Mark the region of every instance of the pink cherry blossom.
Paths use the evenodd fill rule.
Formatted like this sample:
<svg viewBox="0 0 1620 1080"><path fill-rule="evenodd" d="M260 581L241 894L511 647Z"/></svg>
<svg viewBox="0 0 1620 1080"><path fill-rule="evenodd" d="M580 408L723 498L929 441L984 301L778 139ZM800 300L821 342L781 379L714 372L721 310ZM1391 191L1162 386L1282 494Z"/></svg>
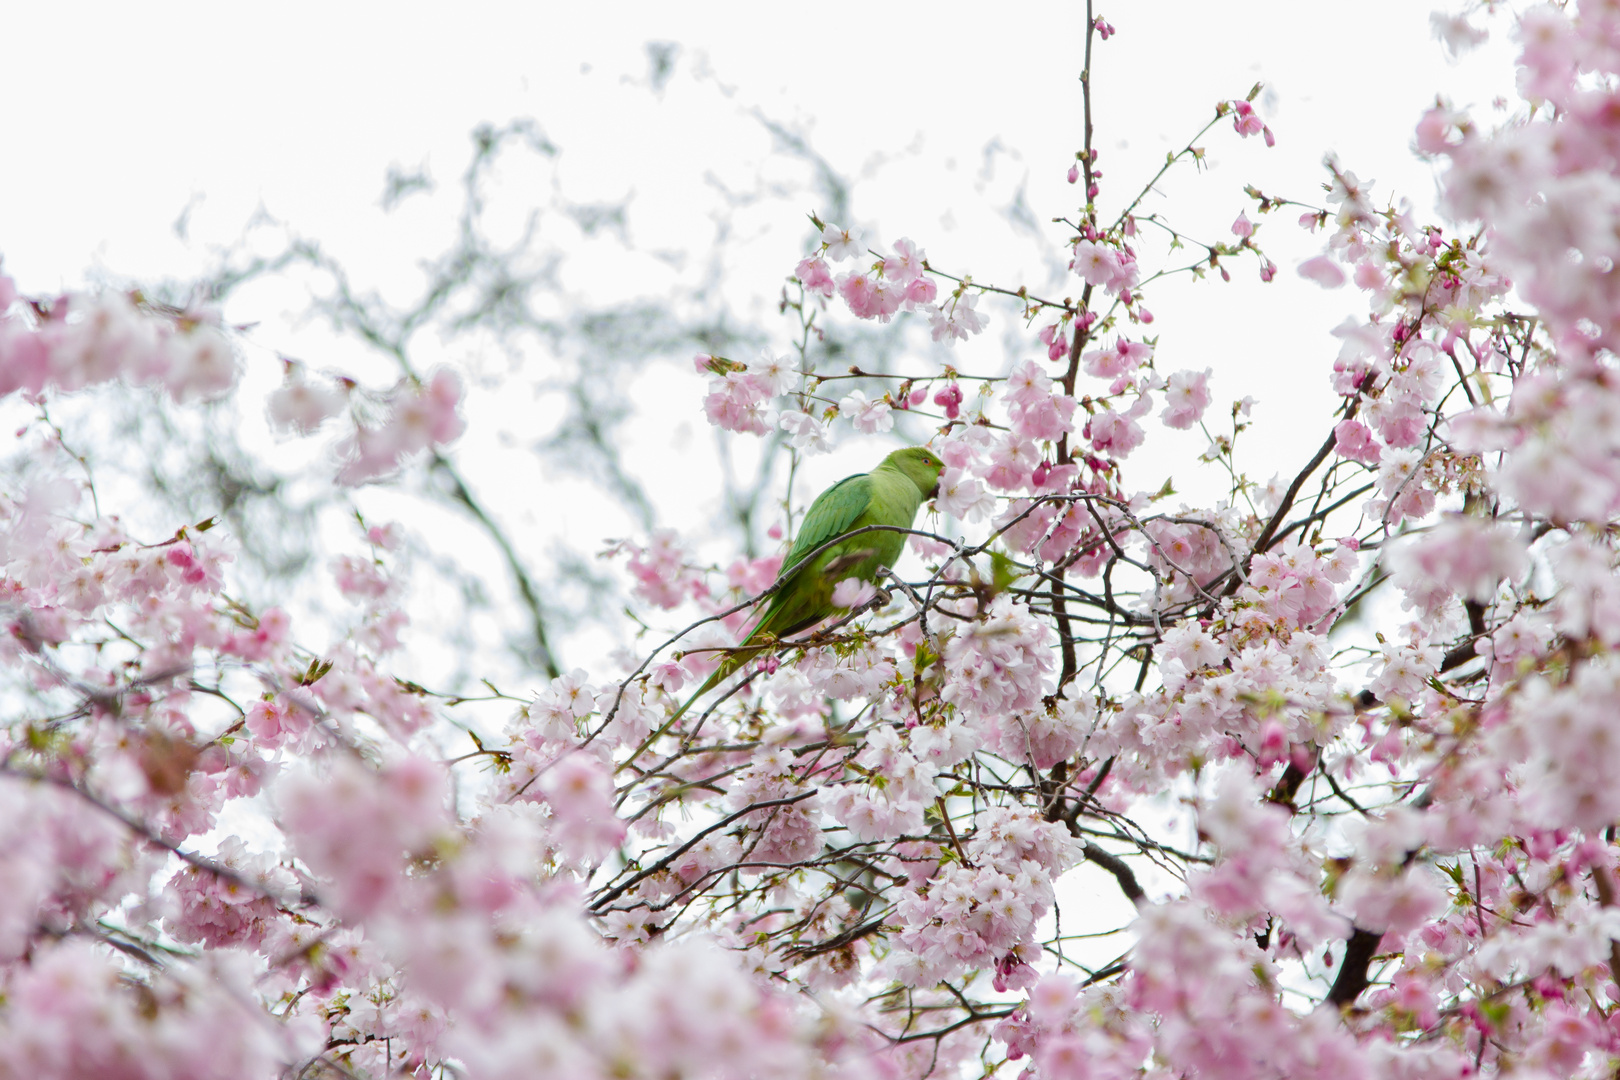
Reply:
<svg viewBox="0 0 1620 1080"><path fill-rule="evenodd" d="M1240 100L1232 102L1234 117L1234 129L1243 137L1259 134L1265 129L1263 123L1248 101Z"/></svg>
<svg viewBox="0 0 1620 1080"><path fill-rule="evenodd" d="M1074 271L1089 284L1096 286L1105 286L1111 283L1120 272L1120 264L1116 255L1104 246L1089 240L1081 240L1075 245L1074 256Z"/></svg>
<svg viewBox="0 0 1620 1080"><path fill-rule="evenodd" d="M797 264L794 273L808 292L820 295L825 298L831 298L835 289L835 283L830 269L822 259L808 256Z"/></svg>
<svg viewBox="0 0 1620 1080"><path fill-rule="evenodd" d="M793 448L812 454L825 453L832 448L828 426L807 413L789 412L780 416L779 425L782 430L788 432Z"/></svg>
<svg viewBox="0 0 1620 1080"><path fill-rule="evenodd" d="M826 255L834 261L839 261L860 256L862 235L859 230L842 228L829 224L822 230L821 241L826 247Z"/></svg>
<svg viewBox="0 0 1620 1080"><path fill-rule="evenodd" d="M996 503L993 495L978 478L967 475L960 469L949 469L941 476L939 494L936 498L936 504L941 511L959 519L977 522L982 520L994 511Z"/></svg>
<svg viewBox="0 0 1620 1080"><path fill-rule="evenodd" d="M1318 256L1307 260L1300 265L1299 272L1301 276L1325 288L1337 288L1345 282L1345 276L1342 270L1331 260L1323 256Z"/></svg>
<svg viewBox="0 0 1620 1080"><path fill-rule="evenodd" d="M1131 372L1154 356L1152 347L1142 342L1134 342L1121 338L1112 349L1090 350L1082 358L1085 372L1096 377L1113 379Z"/></svg>
<svg viewBox="0 0 1620 1080"><path fill-rule="evenodd" d="M890 405L884 400L868 400L863 391L854 390L840 402L840 412L849 418L855 429L868 434L891 430L894 424Z"/></svg>
<svg viewBox="0 0 1620 1080"><path fill-rule="evenodd" d="M832 603L834 607L848 609L859 607L873 597L876 591L874 586L857 578L846 578L838 583L832 593Z"/></svg>
<svg viewBox="0 0 1620 1080"><path fill-rule="evenodd" d="M1140 445L1145 437L1145 433L1132 416L1111 410L1105 410L1093 415L1087 426L1087 434L1094 449L1118 457L1124 457Z"/></svg>
<svg viewBox="0 0 1620 1080"><path fill-rule="evenodd" d="M730 372L711 381L710 390L704 405L706 415L711 423L725 430L753 434L764 434L766 430L764 404L771 396L770 383L759 375L748 372Z"/></svg>
<svg viewBox="0 0 1620 1080"><path fill-rule="evenodd" d="M1210 396L1207 384L1212 369L1206 368L1204 372L1180 371L1169 376L1166 392L1166 407L1160 418L1167 427L1185 429L1198 422L1210 403Z"/></svg>
<svg viewBox="0 0 1620 1080"><path fill-rule="evenodd" d="M906 284L920 277L923 273L923 266L927 254L907 239L902 238L894 242L895 255L883 261L883 274L888 280L901 284Z"/></svg>
<svg viewBox="0 0 1620 1080"><path fill-rule="evenodd" d="M345 404L345 398L336 388L308 382L300 375L270 395L268 402L268 412L273 422L278 426L291 429L302 435L311 434L327 419L339 413Z"/></svg>
<svg viewBox="0 0 1620 1080"><path fill-rule="evenodd" d="M1382 448L1365 425L1355 420L1344 420L1335 426L1335 451L1342 456L1371 465L1376 465L1380 462Z"/></svg>
<svg viewBox="0 0 1620 1080"><path fill-rule="evenodd" d="M963 293L950 298L937 307L929 310L931 335L935 341L966 340L970 337L983 331L988 324L987 318L976 311L977 295L972 293Z"/></svg>

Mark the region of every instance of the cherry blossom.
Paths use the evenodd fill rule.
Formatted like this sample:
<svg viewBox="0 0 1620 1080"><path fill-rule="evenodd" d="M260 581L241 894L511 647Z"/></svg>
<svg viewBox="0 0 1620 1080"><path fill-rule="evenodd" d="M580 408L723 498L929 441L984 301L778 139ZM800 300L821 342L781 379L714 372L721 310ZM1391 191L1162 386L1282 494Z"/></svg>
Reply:
<svg viewBox="0 0 1620 1080"><path fill-rule="evenodd" d="M1207 384L1212 370L1206 368L1204 372L1181 371L1170 375L1165 390L1167 403L1160 419L1166 426L1177 429L1185 429L1198 422L1210 403L1210 396Z"/></svg>
<svg viewBox="0 0 1620 1080"><path fill-rule="evenodd" d="M290 368L288 382L269 396L267 404L269 415L274 423L303 435L311 434L327 419L338 414L344 406L345 398L337 388L307 381L301 368Z"/></svg>
<svg viewBox="0 0 1620 1080"><path fill-rule="evenodd" d="M840 401L840 412L848 417L856 430L870 434L892 430L894 423L890 406L885 400L868 400L863 391L856 389Z"/></svg>
<svg viewBox="0 0 1620 1080"><path fill-rule="evenodd" d="M826 452L831 449L831 440L828 425L807 413L789 412L780 416L779 427L788 433L794 448L813 454Z"/></svg>
<svg viewBox="0 0 1620 1080"><path fill-rule="evenodd" d="M862 234L859 230L842 228L829 224L822 229L821 237L827 256L835 261L840 261L859 256Z"/></svg>

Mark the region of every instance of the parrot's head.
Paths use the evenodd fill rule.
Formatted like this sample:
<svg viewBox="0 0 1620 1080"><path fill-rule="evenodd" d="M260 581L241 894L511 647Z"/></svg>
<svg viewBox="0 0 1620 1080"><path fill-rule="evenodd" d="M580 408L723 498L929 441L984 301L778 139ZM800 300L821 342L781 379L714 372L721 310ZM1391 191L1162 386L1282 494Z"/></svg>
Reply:
<svg viewBox="0 0 1620 1080"><path fill-rule="evenodd" d="M939 479L945 465L940 458L926 447L914 446L895 451L886 458L885 464L901 472L914 483L925 499L934 497L938 493Z"/></svg>

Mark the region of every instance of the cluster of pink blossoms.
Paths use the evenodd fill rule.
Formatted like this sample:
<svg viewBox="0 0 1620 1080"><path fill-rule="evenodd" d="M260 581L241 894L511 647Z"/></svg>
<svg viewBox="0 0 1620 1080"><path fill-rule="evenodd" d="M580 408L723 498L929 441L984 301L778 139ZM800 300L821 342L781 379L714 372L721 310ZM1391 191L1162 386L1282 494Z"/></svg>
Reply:
<svg viewBox="0 0 1620 1080"><path fill-rule="evenodd" d="M369 527L370 557L343 554L330 564L336 590L359 606L353 633L316 658L296 648L290 619L275 609L255 615L224 596L229 549L205 523L152 546L136 543L113 518L74 521L87 507L83 487L47 472L3 503L5 663L46 709L0 739L0 832L0 980L0 1076L266 1077L332 1067L376 1076L457 1062L481 1076L757 1075L763 1065L802 1076L869 1050L858 1032L815 1019L713 949L696 944L616 954L586 919L572 875L625 841L606 751L649 736L653 713L634 701L596 750L584 747L572 722L535 741L542 757L520 797L456 815L447 764L422 752L438 714L424 694L383 667L405 623L391 560L399 530ZM576 719L613 706L578 675L560 680L533 707ZM277 852L232 836L207 844L208 832L246 803L285 841ZM516 775L521 741L502 756ZM40 461L62 452L47 441Z"/></svg>
<svg viewBox="0 0 1620 1080"><path fill-rule="evenodd" d="M879 259L866 268L861 268L861 232L826 224L822 229L820 250L800 261L793 274L808 294L828 299L837 294L857 318L889 322L897 312L919 310L927 313L933 340L949 342L967 339L985 330L987 318L976 310L978 296L964 285L936 304L938 286L927 273L926 253L905 237L894 242L894 254ZM853 258L858 266L834 277L828 259L838 262Z"/></svg>
<svg viewBox="0 0 1620 1080"><path fill-rule="evenodd" d="M220 398L235 387L240 369L237 353L216 310L175 310L152 305L136 294L70 294L47 301L20 300L13 279L0 274L0 397L19 390L35 396L46 390L68 392L121 379L133 385L161 387L177 401ZM402 459L423 449L453 442L464 428L457 409L463 393L458 375L443 369L421 386L402 385L378 400L382 421L357 425L339 446L341 482L361 483L395 471ZM347 379L329 383L309 381L301 365L287 364L287 384L270 395L265 407L276 427L307 436L345 408L355 385Z"/></svg>
<svg viewBox="0 0 1620 1080"><path fill-rule="evenodd" d="M337 475L341 484L360 484L395 472L405 458L427 449L441 447L457 439L466 427L458 409L464 392L458 374L442 368L424 383L404 382L383 398L384 415L380 422L357 424L352 434L341 440L336 450L343 464ZM294 426L305 430L314 414L305 412ZM270 405L275 416L275 401Z"/></svg>
<svg viewBox="0 0 1620 1080"><path fill-rule="evenodd" d="M160 309L125 294L70 294L47 301L20 301L14 281L0 273L0 396L19 390L36 395L47 388L68 392L123 377L137 384L161 387L177 400L220 397L236 384L238 365L235 351L215 312Z"/></svg>
<svg viewBox="0 0 1620 1080"><path fill-rule="evenodd" d="M1001 808L987 812L977 831L956 854L960 860L942 864L931 876L914 875L914 887L897 902L896 911L903 924L884 972L907 986L931 987L973 968L997 971L998 990L1023 990L1033 982L1040 955L1034 932L1037 922L1052 908L1052 881L1080 860L1079 846L1062 827Z"/></svg>

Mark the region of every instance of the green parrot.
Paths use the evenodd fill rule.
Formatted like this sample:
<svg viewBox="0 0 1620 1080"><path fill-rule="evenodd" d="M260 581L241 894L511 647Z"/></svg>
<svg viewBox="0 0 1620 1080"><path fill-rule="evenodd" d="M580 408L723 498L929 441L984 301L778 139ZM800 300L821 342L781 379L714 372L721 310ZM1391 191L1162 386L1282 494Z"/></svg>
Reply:
<svg viewBox="0 0 1620 1080"><path fill-rule="evenodd" d="M809 628L839 610L832 603L832 593L838 582L852 577L875 584L881 568L892 567L904 547L906 533L875 530L829 546L804 566L799 565L811 552L842 535L874 524L909 529L921 504L936 495L944 462L927 448L914 446L894 451L869 473L849 476L821 493L813 502L762 613L750 632L660 730L666 730L704 694L777 641ZM769 639L767 644L751 645L759 638Z"/></svg>

